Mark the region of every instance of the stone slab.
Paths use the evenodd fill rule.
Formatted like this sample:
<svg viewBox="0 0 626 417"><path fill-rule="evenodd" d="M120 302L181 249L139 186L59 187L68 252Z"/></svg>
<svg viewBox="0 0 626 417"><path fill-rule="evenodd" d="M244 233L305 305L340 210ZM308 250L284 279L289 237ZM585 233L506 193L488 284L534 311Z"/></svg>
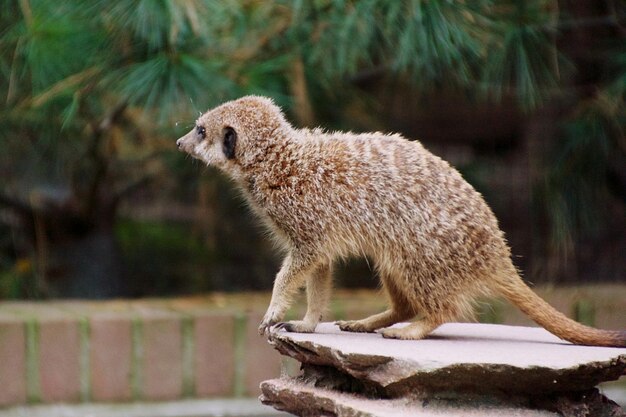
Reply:
<svg viewBox="0 0 626 417"><path fill-rule="evenodd" d="M372 387L384 397L398 397L406 394L427 396L435 392L444 398L448 393L456 397L461 392L507 395L516 394L525 396L535 393L545 395L552 392L566 392L587 390L604 381L616 380L626 373L626 349L578 346L563 341L541 328L465 323L452 323L441 326L426 339L418 341L409 341L385 339L378 333L350 333L341 331L335 324L321 323L313 334L288 333L282 330L274 331L270 336L270 343L282 353L306 364L330 366Z"/></svg>
<svg viewBox="0 0 626 417"><path fill-rule="evenodd" d="M299 380L286 378L266 381L261 384L263 394L259 399L265 404L270 405L279 410L286 411L301 416L374 417L402 417L406 416L425 417L539 417L558 417L559 414L547 411L502 405L468 404L461 406L448 405L435 402L429 402L413 398L379 399L368 398L338 391L316 387Z"/></svg>

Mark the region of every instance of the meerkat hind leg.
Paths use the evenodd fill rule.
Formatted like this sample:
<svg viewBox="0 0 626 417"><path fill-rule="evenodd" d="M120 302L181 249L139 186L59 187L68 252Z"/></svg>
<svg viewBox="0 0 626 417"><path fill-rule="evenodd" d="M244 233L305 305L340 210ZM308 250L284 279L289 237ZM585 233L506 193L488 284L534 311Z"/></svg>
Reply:
<svg viewBox="0 0 626 417"><path fill-rule="evenodd" d="M295 320L276 324L275 329L283 329L290 332L310 333L314 332L317 325L321 320L325 312L330 298L332 279L331 277L332 273L330 265L324 263L314 271L306 280L307 310L303 320Z"/></svg>
<svg viewBox="0 0 626 417"><path fill-rule="evenodd" d="M381 328L389 326L401 321L412 318L412 314L407 312L403 313L393 309L389 309L381 313L373 315L364 319L358 320L339 321L335 322L343 331L356 332L373 332Z"/></svg>
<svg viewBox="0 0 626 417"><path fill-rule="evenodd" d="M340 321L336 322L339 326L341 330L355 332L373 332L379 329L390 326L401 321L407 320L416 316L415 310L411 305L410 300L398 285L395 279L394 272L390 273L386 272L381 273L381 281L385 290L389 297L391 308L381 313L360 320Z"/></svg>

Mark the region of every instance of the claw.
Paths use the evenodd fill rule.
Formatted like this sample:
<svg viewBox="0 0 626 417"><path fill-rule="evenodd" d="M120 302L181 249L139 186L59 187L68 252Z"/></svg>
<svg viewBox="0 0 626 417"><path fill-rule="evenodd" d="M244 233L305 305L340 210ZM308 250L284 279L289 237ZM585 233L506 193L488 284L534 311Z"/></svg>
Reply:
<svg viewBox="0 0 626 417"><path fill-rule="evenodd" d="M275 330L276 329L281 328L283 327L276 327L279 325L285 323L277 323L276 321L272 320L264 320L261 324L259 328L259 334L262 336L269 336L271 332Z"/></svg>
<svg viewBox="0 0 626 417"><path fill-rule="evenodd" d="M276 324L272 327L272 329L273 331L284 330L287 332L293 332L295 329L293 325L293 324L286 322L280 322Z"/></svg>
<svg viewBox="0 0 626 417"><path fill-rule="evenodd" d="M271 307L266 313L258 329L261 336L268 336L271 332L273 327L278 321L282 315L275 312Z"/></svg>
<svg viewBox="0 0 626 417"><path fill-rule="evenodd" d="M258 329L259 333L259 335L264 336L268 336L270 332L273 325L273 323L268 323L262 322Z"/></svg>

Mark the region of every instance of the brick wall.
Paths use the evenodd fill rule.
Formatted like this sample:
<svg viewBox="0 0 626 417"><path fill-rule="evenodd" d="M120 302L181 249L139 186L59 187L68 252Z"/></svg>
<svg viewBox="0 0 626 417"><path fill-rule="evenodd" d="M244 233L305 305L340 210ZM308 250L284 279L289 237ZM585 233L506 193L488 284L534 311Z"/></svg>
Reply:
<svg viewBox="0 0 626 417"><path fill-rule="evenodd" d="M256 332L270 295L264 294L214 294L202 297L161 300L88 302L0 302L0 406L28 403L153 400L162 400L189 397L228 397L257 396L259 382L296 369L295 363L286 362ZM538 292L559 309L578 320L603 328L626 329L626 285L565 288L539 288ZM329 319L359 318L385 309L385 298L372 291L338 291L333 300ZM481 305L479 317L482 321L517 324L531 324L523 315L503 302L491 301ZM288 314L291 318L302 314L304 301Z"/></svg>

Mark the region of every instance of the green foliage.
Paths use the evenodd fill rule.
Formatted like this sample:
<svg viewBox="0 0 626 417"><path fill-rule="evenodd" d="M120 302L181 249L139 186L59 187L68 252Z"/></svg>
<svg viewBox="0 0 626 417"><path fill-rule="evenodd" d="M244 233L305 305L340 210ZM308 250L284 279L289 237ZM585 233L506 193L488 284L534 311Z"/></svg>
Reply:
<svg viewBox="0 0 626 417"><path fill-rule="evenodd" d="M492 32L488 37L485 58L485 66L482 75L483 84L486 92L499 100L506 94L513 94L524 109L534 110L559 87L559 68L565 59L559 54L554 38L554 32L557 30L553 15L549 10L549 1L526 2L522 1L510 1L500 3L502 12L492 17L489 28Z"/></svg>
<svg viewBox="0 0 626 417"><path fill-rule="evenodd" d="M328 88L345 82L345 78L371 67L381 67L406 77L424 92L445 82L473 89L485 89L497 97L512 89L522 105L531 109L539 105L546 89L557 87L556 49L550 35L554 29L545 2L501 2L497 8L488 0L474 2L369 0L358 1L334 0L317 1L241 2L124 0L112 2L102 0L85 5L48 1L20 2L21 7L11 6L2 16L5 29L0 37L0 50L3 85L0 92L21 111L50 105L61 116L58 121L66 128L85 111L101 112L94 102L104 102L109 106L122 102L157 111L156 120L167 123L192 115L190 101L201 109L246 92L269 92L284 99L287 95L288 69L293 59L303 56L308 68L315 68L315 76L308 81Z"/></svg>
<svg viewBox="0 0 626 417"><path fill-rule="evenodd" d="M221 19L227 11L232 16L227 4L223 2L220 11L214 2L195 1L183 2L163 2L143 1L97 2L88 7L47 1L19 3L29 6L25 9L12 8L3 16L6 29L0 38L2 54L3 95L10 102L20 104L18 110L26 110L30 105L41 111L44 105L53 105L56 99L65 98L60 104L65 106L66 123L80 114L76 109L87 100L85 93L116 102L127 102L151 109L162 109L160 121L171 120L181 114L172 115L172 109L188 109L189 98L204 107L239 92L231 77L237 74L228 74L228 56L239 43L217 42L224 25Z"/></svg>
<svg viewBox="0 0 626 417"><path fill-rule="evenodd" d="M439 80L445 74L453 74L462 84L471 81L474 67L481 54L481 48L475 28L479 27L474 22L482 18L480 6L486 2L473 2L472 6L447 2L412 2L405 10L397 10L392 19L388 16L387 20L393 25L398 25L403 28L397 40L391 39L385 47L393 51L394 45L398 45L394 66L400 70L410 71L415 77L420 76L420 85ZM388 31L392 30L391 26Z"/></svg>
<svg viewBox="0 0 626 417"><path fill-rule="evenodd" d="M306 59L309 66L317 68L316 77L322 85L329 87L369 67L383 67L393 73L404 76L422 92L431 90L446 83L449 88L452 84L472 91L482 91L497 99L512 92L522 107L532 110L541 104L549 92L558 87L558 75L559 61L563 60L556 48L553 37L556 28L548 1L519 2L513 1L494 2L485 0L473 2L368 0L360 1L328 0L316 2L295 2L293 6L293 23L287 31L288 42L297 43L296 48Z"/></svg>
<svg viewBox="0 0 626 417"><path fill-rule="evenodd" d="M593 236L604 224L606 201L612 197L608 182L609 171L613 165L612 160L624 160L626 156L625 151L618 142L621 137L614 119L610 117L592 103L589 107L585 108L581 114L563 124L561 140L553 147L551 159L553 165L547 170L546 181L540 189L541 196L549 216L551 243L559 252L566 254L573 249L573 241L584 235Z"/></svg>
<svg viewBox="0 0 626 417"><path fill-rule="evenodd" d="M10 253L11 241L11 234L9 228L0 223L0 299L12 299L31 298L36 296L36 279L31 260L27 258L16 259L3 254Z"/></svg>
<svg viewBox="0 0 626 417"><path fill-rule="evenodd" d="M476 64L481 54L480 38L482 34L475 22L484 19L483 13L489 2L485 1L470 2L472 6L448 1L420 1L366 0L357 2L338 0L319 2L295 2L293 7L294 23L288 30L287 37L290 42L297 42L297 46L309 65L320 70L316 75L323 85L335 84L347 76L352 76L367 67L382 66L393 72L406 75L418 87L427 91L444 80L468 84L475 76Z"/></svg>
<svg viewBox="0 0 626 417"><path fill-rule="evenodd" d="M594 238L606 225L607 205L626 196L619 184L612 184L611 179L623 171L626 158L626 147L624 127L626 123L626 54L626 41L622 40L615 45L609 46L606 50L609 57L604 68L604 75L596 95L579 102L572 113L561 122L559 140L553 144L549 158L550 165L547 169L544 183L538 186L538 200L548 212L550 244L555 251L566 256L571 253L577 240L585 236Z"/></svg>

